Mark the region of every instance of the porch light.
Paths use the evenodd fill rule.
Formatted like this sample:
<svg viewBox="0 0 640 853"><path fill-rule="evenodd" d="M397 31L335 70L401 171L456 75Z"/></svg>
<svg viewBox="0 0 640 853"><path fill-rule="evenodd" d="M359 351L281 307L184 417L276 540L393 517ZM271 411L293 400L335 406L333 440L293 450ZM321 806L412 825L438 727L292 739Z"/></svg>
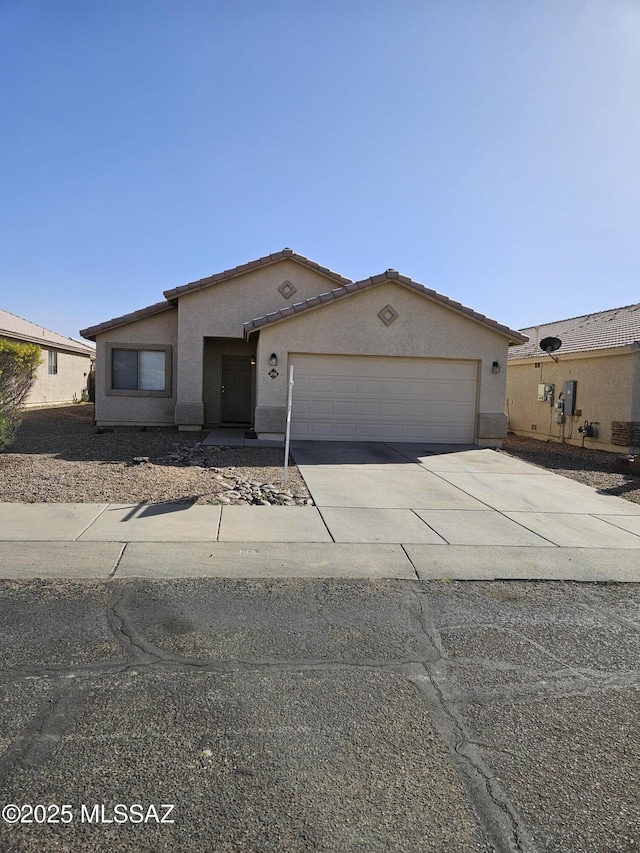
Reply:
<svg viewBox="0 0 640 853"><path fill-rule="evenodd" d="M492 364L492 373L495 374L499 374L501 369L500 365L498 361L494 361Z"/></svg>
<svg viewBox="0 0 640 853"><path fill-rule="evenodd" d="M269 365L272 366L276 366L278 362L277 354L273 352L270 356L269 361Z"/></svg>
<svg viewBox="0 0 640 853"><path fill-rule="evenodd" d="M256 365L256 361L255 357L252 356L250 360L251 367Z"/></svg>

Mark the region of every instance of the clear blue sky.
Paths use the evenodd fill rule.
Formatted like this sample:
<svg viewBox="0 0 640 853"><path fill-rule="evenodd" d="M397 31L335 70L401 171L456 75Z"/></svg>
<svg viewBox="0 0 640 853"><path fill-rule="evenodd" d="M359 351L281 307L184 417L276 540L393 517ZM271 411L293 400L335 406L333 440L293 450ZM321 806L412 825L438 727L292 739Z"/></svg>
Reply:
<svg viewBox="0 0 640 853"><path fill-rule="evenodd" d="M640 2L636 0L0 0L0 306L68 336L77 336L79 329L161 300L162 291L288 247L354 280L392 268L515 328L640 301Z"/></svg>

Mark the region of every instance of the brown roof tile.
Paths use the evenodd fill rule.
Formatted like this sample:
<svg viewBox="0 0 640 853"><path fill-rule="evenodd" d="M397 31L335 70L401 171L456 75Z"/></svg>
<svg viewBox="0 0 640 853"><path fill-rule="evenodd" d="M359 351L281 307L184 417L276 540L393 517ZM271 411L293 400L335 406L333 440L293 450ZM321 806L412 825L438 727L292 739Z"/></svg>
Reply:
<svg viewBox="0 0 640 853"><path fill-rule="evenodd" d="M385 272L357 282L353 282L293 305L294 313L300 313L348 296L357 291L364 290L387 281L398 282L422 295L497 331L508 337L510 343L523 343L526 339L526 335L522 333L511 329L469 308L418 283L394 270L388 270ZM246 336L268 325L285 320L291 315L286 308L252 320L245 323L244 328Z"/></svg>
<svg viewBox="0 0 640 853"><path fill-rule="evenodd" d="M103 332L156 314L166 310L175 308L169 301L163 301L152 305L90 327L80 331L81 336L90 340L94 340L97 335Z"/></svg>
<svg viewBox="0 0 640 853"><path fill-rule="evenodd" d="M314 262L303 256L296 253L291 248L286 248L277 252L199 280L165 291L164 296L169 300L174 300L185 294L238 276L250 271L276 263L284 259L289 259L320 273L337 282L348 283L350 280L333 271Z"/></svg>
<svg viewBox="0 0 640 853"><path fill-rule="evenodd" d="M626 346L640 341L640 303L579 316L521 330L530 337L529 342L512 348L509 353L509 359L541 358L544 354L539 345L540 341L546 337L557 337L563 342L558 354L601 350Z"/></svg>

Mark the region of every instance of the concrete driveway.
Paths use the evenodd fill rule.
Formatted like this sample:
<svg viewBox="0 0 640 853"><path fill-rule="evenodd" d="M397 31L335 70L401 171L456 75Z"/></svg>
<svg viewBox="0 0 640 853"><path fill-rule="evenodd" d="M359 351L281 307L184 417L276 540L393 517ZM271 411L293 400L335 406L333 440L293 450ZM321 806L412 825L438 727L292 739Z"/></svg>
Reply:
<svg viewBox="0 0 640 853"><path fill-rule="evenodd" d="M362 543L443 544L466 546L562 547L640 549L640 506L613 496L598 494L594 489L499 453L473 446L322 442L294 442L291 451L334 542Z"/></svg>
<svg viewBox="0 0 640 853"><path fill-rule="evenodd" d="M324 577L475 580L508 579L573 580L607 582L640 582L640 506L488 449L472 447L404 444L295 442L291 451L317 506L226 506L167 503L129 505L107 504L0 504L0 577L40 577Z"/></svg>

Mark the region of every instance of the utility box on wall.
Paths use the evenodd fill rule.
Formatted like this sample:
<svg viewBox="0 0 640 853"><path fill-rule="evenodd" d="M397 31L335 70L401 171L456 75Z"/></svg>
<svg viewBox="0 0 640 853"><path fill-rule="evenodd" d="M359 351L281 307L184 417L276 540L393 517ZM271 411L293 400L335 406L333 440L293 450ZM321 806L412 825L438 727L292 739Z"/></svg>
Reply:
<svg viewBox="0 0 640 853"><path fill-rule="evenodd" d="M576 406L575 407L576 389L577 383L574 379L565 381L564 398L564 415L574 415Z"/></svg>

